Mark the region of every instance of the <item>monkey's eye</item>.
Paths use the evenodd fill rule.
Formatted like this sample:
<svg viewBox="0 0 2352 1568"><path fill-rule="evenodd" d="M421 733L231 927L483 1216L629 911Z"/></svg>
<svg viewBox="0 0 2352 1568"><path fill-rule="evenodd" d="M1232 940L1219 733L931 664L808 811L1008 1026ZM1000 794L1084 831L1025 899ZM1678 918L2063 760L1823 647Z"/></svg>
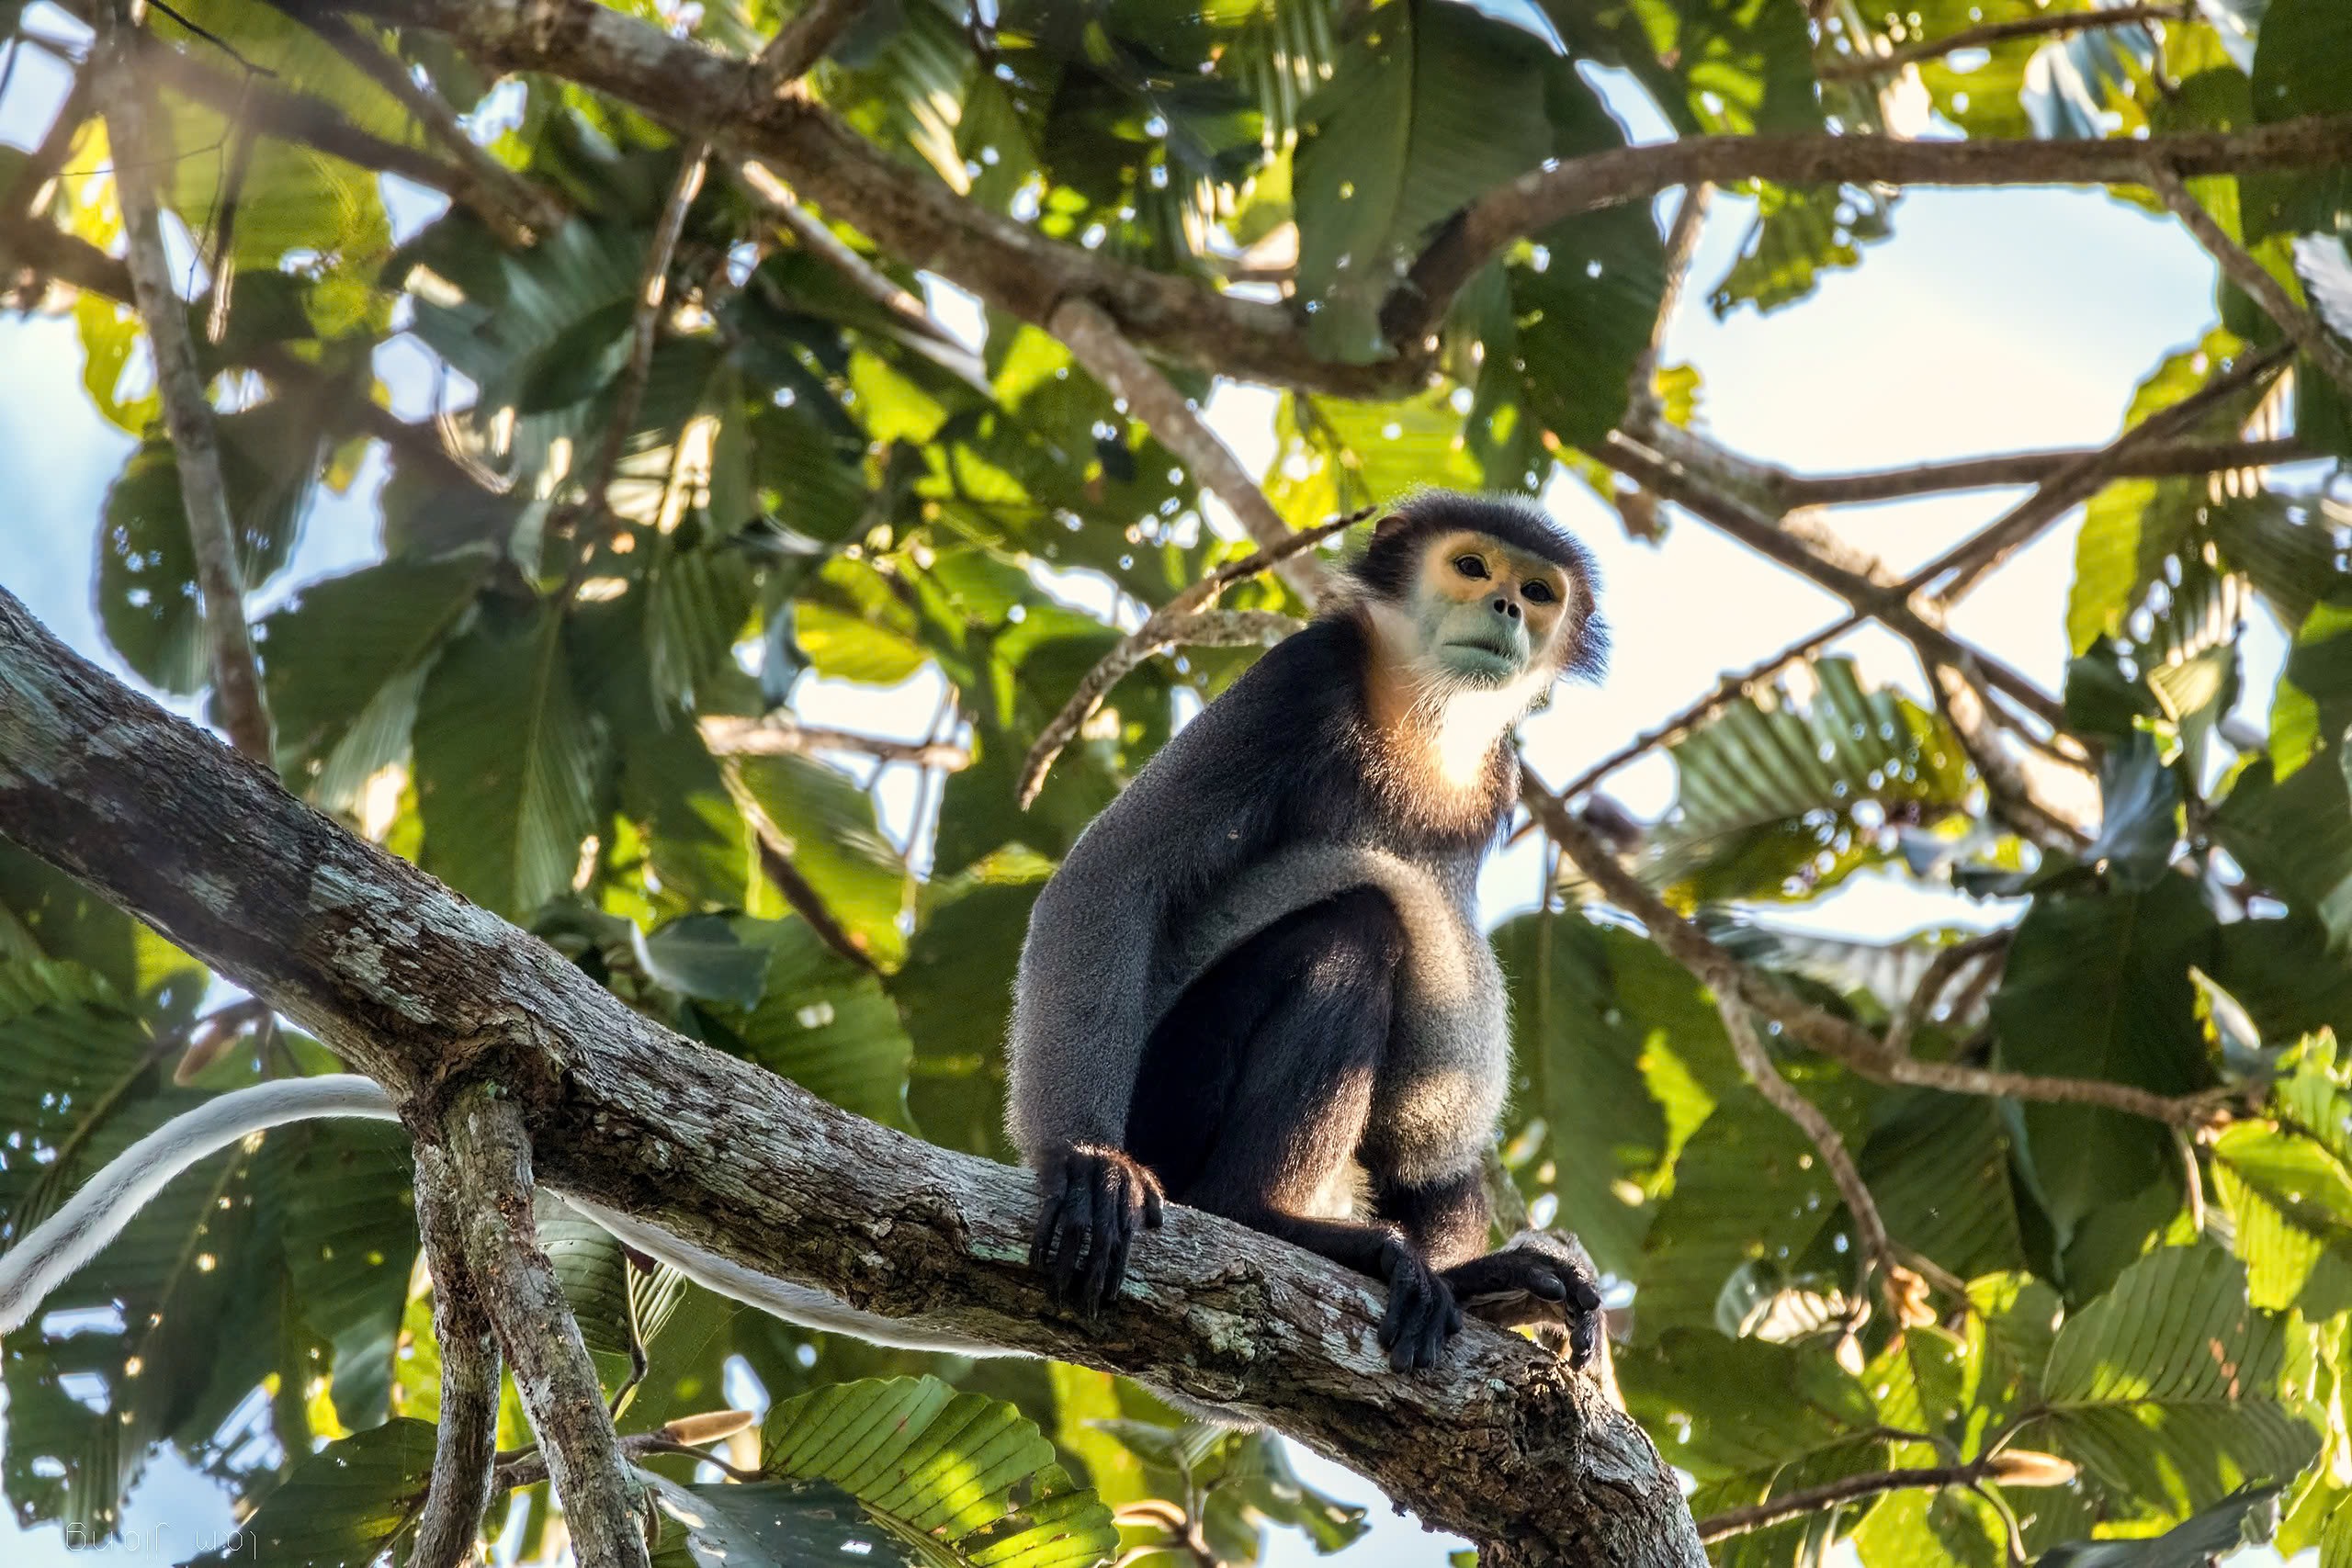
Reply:
<svg viewBox="0 0 2352 1568"><path fill-rule="evenodd" d="M1464 577L1478 580L1487 579L1490 574L1483 558L1475 553L1465 553L1455 558L1453 564L1455 570Z"/></svg>
<svg viewBox="0 0 2352 1568"><path fill-rule="evenodd" d="M1530 603L1544 604L1553 602L1556 595L1549 583L1541 580L1531 580L1523 585L1522 594Z"/></svg>

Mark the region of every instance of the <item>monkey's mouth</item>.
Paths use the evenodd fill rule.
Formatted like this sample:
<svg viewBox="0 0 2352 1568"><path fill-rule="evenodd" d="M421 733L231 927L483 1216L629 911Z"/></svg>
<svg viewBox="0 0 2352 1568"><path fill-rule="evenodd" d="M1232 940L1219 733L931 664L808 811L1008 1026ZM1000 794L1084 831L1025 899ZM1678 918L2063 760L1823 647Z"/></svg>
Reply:
<svg viewBox="0 0 2352 1568"><path fill-rule="evenodd" d="M1498 641L1476 638L1463 638L1449 642L1446 646L1451 652L1473 654L1480 661L1490 660L1515 670L1522 661L1521 654L1515 646Z"/></svg>

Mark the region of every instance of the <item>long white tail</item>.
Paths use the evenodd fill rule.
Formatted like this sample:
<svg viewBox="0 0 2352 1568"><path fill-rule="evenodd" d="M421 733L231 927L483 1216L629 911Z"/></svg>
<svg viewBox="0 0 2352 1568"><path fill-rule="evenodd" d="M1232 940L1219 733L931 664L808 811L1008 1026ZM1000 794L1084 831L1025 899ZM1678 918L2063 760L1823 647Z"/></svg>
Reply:
<svg viewBox="0 0 2352 1568"><path fill-rule="evenodd" d="M173 1179L199 1161L260 1131L300 1121L336 1116L396 1122L398 1115L387 1092L373 1080L355 1074L272 1081L218 1096L137 1141L103 1168L54 1213L0 1258L0 1334L12 1332L30 1318L51 1292L96 1254ZM820 1290L769 1278L639 1220L566 1194L565 1200L621 1240L723 1295L812 1328L847 1333L885 1346L988 1355L1007 1353L952 1333L862 1313Z"/></svg>

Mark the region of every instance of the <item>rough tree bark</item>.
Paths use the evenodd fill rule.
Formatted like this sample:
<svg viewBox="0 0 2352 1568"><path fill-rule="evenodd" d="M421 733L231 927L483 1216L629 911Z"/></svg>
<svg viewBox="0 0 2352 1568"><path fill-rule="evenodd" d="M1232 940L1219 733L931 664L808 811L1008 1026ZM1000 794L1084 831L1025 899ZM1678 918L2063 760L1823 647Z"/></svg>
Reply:
<svg viewBox="0 0 2352 1568"><path fill-rule="evenodd" d="M437 1124L467 1088L492 1083L518 1108L542 1182L645 1219L747 1268L828 1289L862 1310L1130 1376L1282 1430L1362 1473L1428 1522L1479 1541L1490 1564L1698 1565L1704 1557L1675 1478L1639 1427L1557 1361L1526 1340L1472 1325L1433 1374L1395 1375L1374 1342L1380 1301L1368 1281L1244 1227L1182 1208L1138 1251L1127 1285L1097 1325L1057 1312L1025 1260L1034 1192L1023 1172L936 1148L840 1110L751 1065L681 1038L634 1012L550 949L295 800L266 771L131 692L68 649L0 591L0 832L153 926L303 1026L401 1100L412 1126Z"/></svg>

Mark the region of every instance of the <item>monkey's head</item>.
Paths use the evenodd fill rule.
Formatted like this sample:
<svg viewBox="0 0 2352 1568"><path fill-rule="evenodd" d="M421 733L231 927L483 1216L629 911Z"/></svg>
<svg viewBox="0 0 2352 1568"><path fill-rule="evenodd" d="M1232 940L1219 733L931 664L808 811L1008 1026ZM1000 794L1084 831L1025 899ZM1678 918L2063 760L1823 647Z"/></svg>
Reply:
<svg viewBox="0 0 2352 1568"><path fill-rule="evenodd" d="M1386 655L1411 671L1430 695L1487 692L1516 699L1521 711L1541 701L1561 674L1597 678L1606 666L1609 638L1595 603L1596 572L1589 552L1542 509L1527 500L1430 492L1399 505L1377 522L1369 546L1350 570L1358 606Z"/></svg>

